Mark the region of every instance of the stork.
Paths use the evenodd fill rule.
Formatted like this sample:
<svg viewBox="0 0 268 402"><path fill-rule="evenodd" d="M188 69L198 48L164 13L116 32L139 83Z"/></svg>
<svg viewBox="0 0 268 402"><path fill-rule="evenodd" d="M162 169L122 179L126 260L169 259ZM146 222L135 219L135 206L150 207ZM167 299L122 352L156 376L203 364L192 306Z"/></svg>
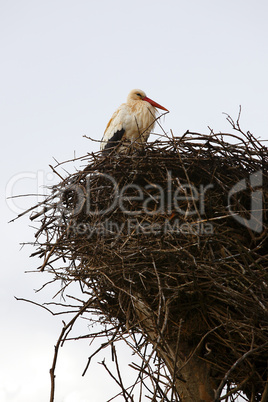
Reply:
<svg viewBox="0 0 268 402"><path fill-rule="evenodd" d="M150 134L154 127L156 119L157 108L168 112L168 110L146 96L145 92L139 89L133 89L129 94L127 98L127 102L122 104L114 113L108 123L102 139L100 148L105 154L115 148L120 152L125 150L129 147L126 145L130 145L134 148L139 148L147 141Z"/></svg>

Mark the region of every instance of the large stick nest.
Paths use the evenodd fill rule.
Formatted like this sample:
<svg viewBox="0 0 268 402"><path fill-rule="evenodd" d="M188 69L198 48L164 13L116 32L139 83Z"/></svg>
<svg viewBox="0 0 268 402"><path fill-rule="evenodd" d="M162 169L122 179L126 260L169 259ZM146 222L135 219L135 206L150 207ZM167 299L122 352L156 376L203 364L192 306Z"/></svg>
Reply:
<svg viewBox="0 0 268 402"><path fill-rule="evenodd" d="M47 270L68 281L78 281L95 292L94 308L107 318L107 322L116 322L123 327L139 332L141 327L132 299L139 297L149 306L154 315L155 325L165 343L176 343L180 329L180 341L189 345L205 360L211 362L218 385L225 378L225 383L240 385L247 395L251 395L254 387L255 399L259 401L267 380L268 331L268 228L267 224L268 170L267 149L250 134L225 137L219 134L204 135L187 132L182 138L171 137L160 142L148 143L141 153L126 155L112 153L106 157L96 154L89 156L85 169L69 175L53 188L51 194L43 203L43 209L34 213L30 219L42 218L37 235L37 251L33 254L45 258L41 270Z"/></svg>

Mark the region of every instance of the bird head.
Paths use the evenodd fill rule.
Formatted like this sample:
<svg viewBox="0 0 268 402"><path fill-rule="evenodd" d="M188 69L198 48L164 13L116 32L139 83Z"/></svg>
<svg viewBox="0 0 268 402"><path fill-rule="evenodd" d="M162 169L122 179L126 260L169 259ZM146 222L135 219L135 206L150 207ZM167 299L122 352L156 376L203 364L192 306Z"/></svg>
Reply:
<svg viewBox="0 0 268 402"><path fill-rule="evenodd" d="M168 111L167 109L154 101L146 96L145 92L139 89L133 89L129 94L127 100L128 101L144 101L150 103L153 107L158 108L163 110Z"/></svg>

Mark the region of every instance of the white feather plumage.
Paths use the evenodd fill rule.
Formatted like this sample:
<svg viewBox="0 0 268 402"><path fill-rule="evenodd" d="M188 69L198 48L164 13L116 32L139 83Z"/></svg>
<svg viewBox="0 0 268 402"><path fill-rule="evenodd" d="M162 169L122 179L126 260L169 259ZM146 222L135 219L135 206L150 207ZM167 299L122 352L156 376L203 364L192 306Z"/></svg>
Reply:
<svg viewBox="0 0 268 402"><path fill-rule="evenodd" d="M122 149L126 149L127 145L131 144L135 147L140 147L142 143L146 142L154 126L157 111L156 107L166 110L165 108L146 97L146 94L141 90L136 89L131 91L127 98L127 102L122 104L114 113L107 126L101 142L101 151L108 150L118 146L117 150ZM119 145L123 142L121 148Z"/></svg>

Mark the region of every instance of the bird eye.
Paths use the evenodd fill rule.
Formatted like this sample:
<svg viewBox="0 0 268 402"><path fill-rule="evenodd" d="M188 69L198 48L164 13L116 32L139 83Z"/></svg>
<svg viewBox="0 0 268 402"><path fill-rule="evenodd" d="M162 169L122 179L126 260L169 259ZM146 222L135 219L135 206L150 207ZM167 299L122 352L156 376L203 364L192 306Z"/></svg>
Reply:
<svg viewBox="0 0 268 402"><path fill-rule="evenodd" d="M143 96L139 93L137 93L137 96L141 97Z"/></svg>

